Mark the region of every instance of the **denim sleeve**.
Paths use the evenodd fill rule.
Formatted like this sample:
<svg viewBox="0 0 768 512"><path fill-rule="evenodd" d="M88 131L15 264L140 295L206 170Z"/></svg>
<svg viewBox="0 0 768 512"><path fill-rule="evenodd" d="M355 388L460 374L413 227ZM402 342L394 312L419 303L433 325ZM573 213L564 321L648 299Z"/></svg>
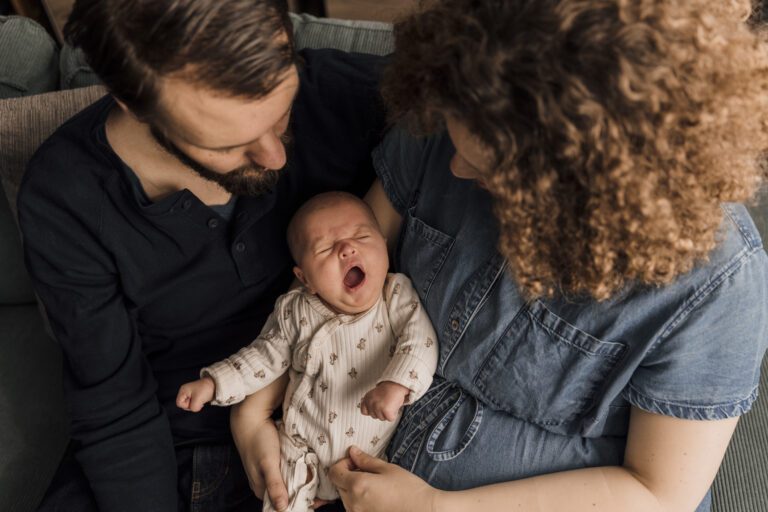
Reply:
<svg viewBox="0 0 768 512"><path fill-rule="evenodd" d="M374 168L392 205L402 216L405 212L422 175L429 138L418 138L411 134L403 126L394 126L372 153Z"/></svg>
<svg viewBox="0 0 768 512"><path fill-rule="evenodd" d="M624 392L625 398L633 405L647 411L685 419L710 420L738 416L748 411L756 398L760 375L760 367L768 340L768 263L765 251L760 246L744 251L729 265L711 279L687 301L649 351Z"/></svg>

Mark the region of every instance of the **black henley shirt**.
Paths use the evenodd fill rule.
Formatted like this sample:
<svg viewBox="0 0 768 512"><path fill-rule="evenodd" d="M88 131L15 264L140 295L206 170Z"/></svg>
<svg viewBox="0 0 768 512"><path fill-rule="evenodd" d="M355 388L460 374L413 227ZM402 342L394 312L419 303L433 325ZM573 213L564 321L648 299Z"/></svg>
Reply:
<svg viewBox="0 0 768 512"><path fill-rule="evenodd" d="M299 87L290 122L293 138L286 166L275 189L261 197L239 197L228 222L186 189L149 204L131 181L135 176L110 148L105 135L105 120L115 101L108 95L72 118L43 144L29 164L19 195L19 218L23 234L27 266L64 354L64 382L77 458L103 511L176 511L176 466L174 445L229 440L229 409L207 406L197 415L177 409L174 403L179 384L197 378L199 369L236 351L257 336L278 295L284 292L292 279L292 263L285 240L285 229L292 214L308 197L327 190L347 190L362 196L374 178L370 152L380 138L385 120L377 86L383 59L329 50L304 50Z"/></svg>

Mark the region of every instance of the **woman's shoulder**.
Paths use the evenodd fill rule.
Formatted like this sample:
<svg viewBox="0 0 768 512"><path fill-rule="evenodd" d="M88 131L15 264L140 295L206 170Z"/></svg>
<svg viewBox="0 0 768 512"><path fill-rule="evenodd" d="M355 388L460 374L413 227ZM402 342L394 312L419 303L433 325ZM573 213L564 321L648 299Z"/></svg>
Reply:
<svg viewBox="0 0 768 512"><path fill-rule="evenodd" d="M402 125L393 126L382 141L374 150L372 154L375 171L390 201L397 211L402 215L413 200L413 196L427 173L436 178L446 180L452 179L449 169L449 163L454 151L450 138L442 131L429 135L416 135Z"/></svg>

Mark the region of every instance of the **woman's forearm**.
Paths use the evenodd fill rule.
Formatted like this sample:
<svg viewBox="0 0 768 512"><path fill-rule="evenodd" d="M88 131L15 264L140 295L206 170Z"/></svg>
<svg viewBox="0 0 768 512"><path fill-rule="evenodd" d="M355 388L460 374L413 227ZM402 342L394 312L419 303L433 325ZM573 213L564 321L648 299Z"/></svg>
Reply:
<svg viewBox="0 0 768 512"><path fill-rule="evenodd" d="M625 468L619 467L600 467L575 470L539 476L516 481L490 485L462 491L438 491L435 503L435 511L444 512L465 512L471 510L481 510L485 512L502 511L519 511L543 512L568 510L574 512L587 511L591 512L620 510L626 512L637 511L649 512L666 510L657 498L644 484Z"/></svg>

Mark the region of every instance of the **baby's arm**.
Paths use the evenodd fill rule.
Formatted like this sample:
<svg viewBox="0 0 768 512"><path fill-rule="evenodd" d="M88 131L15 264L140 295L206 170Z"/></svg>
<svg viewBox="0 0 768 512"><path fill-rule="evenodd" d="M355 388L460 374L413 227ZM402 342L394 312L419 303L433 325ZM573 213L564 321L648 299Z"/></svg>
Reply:
<svg viewBox="0 0 768 512"><path fill-rule="evenodd" d="M290 366L292 344L284 332L280 319L283 314L284 296L278 299L275 309L266 322L259 336L248 346L240 350L235 354L202 370L201 379L182 385L177 396L177 406L183 409L195 412L199 411L205 403L211 402L215 405L229 405L242 401L245 397L263 388L285 373Z"/></svg>
<svg viewBox="0 0 768 512"><path fill-rule="evenodd" d="M413 402L423 395L431 383L437 364L438 352L435 331L409 279L401 274L395 274L388 277L385 287L385 298L391 326L396 337L390 349L391 360L379 380L377 386L366 394L361 404L361 412L370 416L394 422L400 408Z"/></svg>
<svg viewBox="0 0 768 512"><path fill-rule="evenodd" d="M200 379L183 384L180 388L177 396L176 403L177 407L192 412L199 412L205 404L213 400L215 393L215 383L213 379L209 377L204 377Z"/></svg>
<svg viewBox="0 0 768 512"><path fill-rule="evenodd" d="M362 414L381 420L388 421L396 421L400 409L405 403L410 391L410 389L400 384L390 381L383 381L365 395L361 403L361 410Z"/></svg>

